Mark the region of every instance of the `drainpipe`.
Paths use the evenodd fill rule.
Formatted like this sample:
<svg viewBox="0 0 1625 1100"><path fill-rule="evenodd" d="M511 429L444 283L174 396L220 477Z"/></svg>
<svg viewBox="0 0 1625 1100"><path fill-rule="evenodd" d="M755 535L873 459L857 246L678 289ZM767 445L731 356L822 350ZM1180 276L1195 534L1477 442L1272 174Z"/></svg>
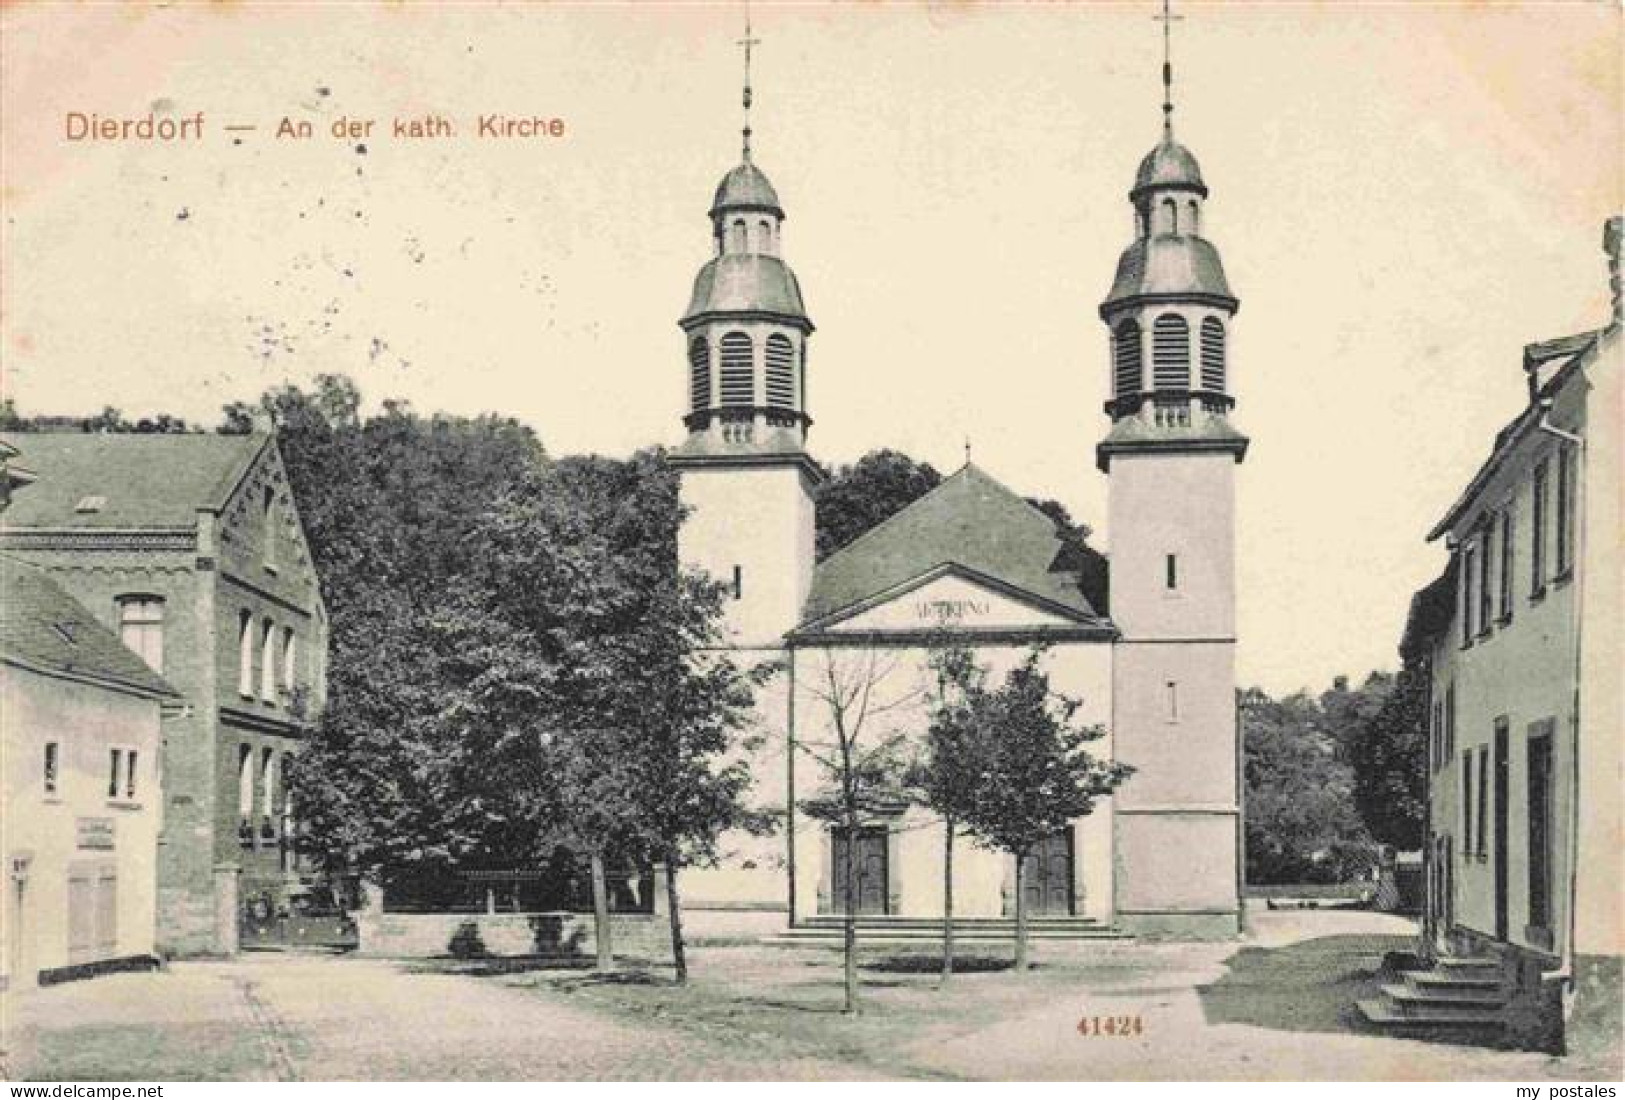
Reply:
<svg viewBox="0 0 1625 1100"><path fill-rule="evenodd" d="M1567 927L1556 978L1561 982L1564 993L1564 1018L1569 1015L1575 990L1574 969L1578 864L1580 769L1580 685L1582 669L1582 633L1586 538L1585 444L1584 437L1558 428L1550 422L1553 403L1549 397L1540 400L1541 417L1536 428L1576 447L1575 484L1571 488L1575 503L1573 561L1573 606L1572 641L1574 657L1573 693L1571 723L1571 788L1569 808L1569 847L1566 870L1568 901L1566 919Z"/></svg>

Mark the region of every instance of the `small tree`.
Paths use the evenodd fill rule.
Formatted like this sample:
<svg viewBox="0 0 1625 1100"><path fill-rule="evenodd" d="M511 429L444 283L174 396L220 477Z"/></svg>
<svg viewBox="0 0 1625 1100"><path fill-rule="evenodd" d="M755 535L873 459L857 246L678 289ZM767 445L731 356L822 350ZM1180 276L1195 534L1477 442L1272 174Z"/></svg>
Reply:
<svg viewBox="0 0 1625 1100"><path fill-rule="evenodd" d="M862 825L876 805L898 798L904 777L906 735L890 727L888 716L919 701L920 692L911 686L898 690L900 669L896 658L874 648L837 654L823 650L823 664L806 688L825 718L825 736L798 738L796 747L817 762L826 780L826 792L800 803L809 816L828 823L847 839L844 867L837 867L843 895L844 1012L858 1014L857 943L856 923L860 878L855 850Z"/></svg>
<svg viewBox="0 0 1625 1100"><path fill-rule="evenodd" d="M981 694L984 677L968 650L954 644L935 653L931 666L937 677L937 693L922 754L909 769L908 782L917 801L940 816L944 830L943 867L943 954L941 980L946 985L953 973L955 952L953 871L954 843L962 821L972 812L979 780L977 755L972 749L977 717L971 702Z"/></svg>
<svg viewBox="0 0 1625 1100"><path fill-rule="evenodd" d="M962 689L967 699L966 735L957 742L976 778L974 795L966 808L965 828L986 846L1007 852L1015 859L1016 925L1015 968L1021 973L1028 967L1028 936L1024 876L1026 858L1036 845L1092 811L1096 799L1114 791L1134 770L1125 764L1094 758L1084 746L1105 736L1104 727L1073 725L1080 701L1053 692L1041 666L1043 647L1034 647L995 690L984 687L968 665Z"/></svg>

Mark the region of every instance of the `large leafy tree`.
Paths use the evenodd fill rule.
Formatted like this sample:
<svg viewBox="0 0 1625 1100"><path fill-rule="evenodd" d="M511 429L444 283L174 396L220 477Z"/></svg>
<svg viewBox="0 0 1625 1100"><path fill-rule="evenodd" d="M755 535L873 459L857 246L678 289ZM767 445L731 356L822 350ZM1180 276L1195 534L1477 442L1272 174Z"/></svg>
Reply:
<svg viewBox="0 0 1625 1100"><path fill-rule="evenodd" d="M821 561L940 484L942 477L931 464L918 462L897 450L882 449L868 453L853 464L837 468L827 482L819 488L816 504L816 556Z"/></svg>
<svg viewBox="0 0 1625 1100"><path fill-rule="evenodd" d="M1042 665L1043 647L1036 647L994 687L989 687L972 664L961 664L960 690L966 701L965 734L958 743L969 759L964 765L978 776L974 792L964 811L966 830L986 846L1009 853L1015 859L1016 927L1015 965L1019 973L1028 967L1028 935L1024 875L1026 858L1039 843L1093 810L1096 800L1111 793L1134 772L1129 765L1092 756L1085 746L1106 736L1104 727L1075 724L1080 701L1053 691Z"/></svg>
<svg viewBox="0 0 1625 1100"><path fill-rule="evenodd" d="M1339 755L1339 745L1317 700L1302 691L1277 701L1256 687L1240 693L1244 746L1246 878L1255 885L1345 881L1370 866L1371 840L1354 807L1354 773Z"/></svg>
<svg viewBox="0 0 1625 1100"><path fill-rule="evenodd" d="M1377 712L1362 723L1360 734L1350 744L1349 757L1354 776L1353 799L1360 816L1373 839L1406 851L1422 848L1427 812L1428 687L1426 667L1419 661L1407 662L1384 697Z"/></svg>

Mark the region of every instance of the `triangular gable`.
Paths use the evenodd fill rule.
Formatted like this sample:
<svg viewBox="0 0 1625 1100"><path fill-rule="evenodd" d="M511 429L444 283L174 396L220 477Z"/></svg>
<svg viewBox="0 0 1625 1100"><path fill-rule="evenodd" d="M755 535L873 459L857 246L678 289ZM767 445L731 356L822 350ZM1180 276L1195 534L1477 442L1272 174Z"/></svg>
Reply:
<svg viewBox="0 0 1625 1100"><path fill-rule="evenodd" d="M889 590L823 619L803 624L799 632L813 633L967 631L1043 631L1097 625L1100 620L957 564L946 563Z"/></svg>

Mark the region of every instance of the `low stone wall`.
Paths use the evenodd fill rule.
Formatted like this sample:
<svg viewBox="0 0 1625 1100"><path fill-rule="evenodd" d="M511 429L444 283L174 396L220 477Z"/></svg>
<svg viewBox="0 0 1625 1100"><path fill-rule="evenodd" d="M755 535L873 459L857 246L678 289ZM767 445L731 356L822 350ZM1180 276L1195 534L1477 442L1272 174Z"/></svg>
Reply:
<svg viewBox="0 0 1625 1100"><path fill-rule="evenodd" d="M438 957L540 956L551 958L592 958L596 953L593 915L568 912L521 913L388 913L371 905L357 914L359 954L395 958ZM611 914L610 921L614 955L654 961L670 961L669 925L664 914Z"/></svg>

